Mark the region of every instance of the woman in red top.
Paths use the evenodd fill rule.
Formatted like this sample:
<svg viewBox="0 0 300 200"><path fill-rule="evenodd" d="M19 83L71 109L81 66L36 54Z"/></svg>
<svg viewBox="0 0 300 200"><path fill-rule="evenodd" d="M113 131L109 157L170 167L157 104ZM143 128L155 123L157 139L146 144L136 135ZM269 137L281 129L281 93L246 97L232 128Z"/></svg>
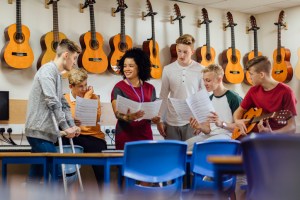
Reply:
<svg viewBox="0 0 300 200"><path fill-rule="evenodd" d="M139 111L135 113L130 113L130 110L126 113L122 113L118 112L116 104L116 100L118 95L137 102L151 102L156 100L156 94L154 86L144 81L150 80L151 64L149 58L141 49L137 48L133 48L128 50L121 59L119 63L120 68L120 72L123 77L123 80L117 83L114 87L111 94L111 99L113 110L117 119L116 132L115 141L116 149L120 150L124 149L125 143L130 141L147 140L151 140L153 139L151 127L151 120L142 119L144 120L135 121L140 118L144 115L144 111ZM155 124L160 120L159 117L155 117L152 120Z"/></svg>

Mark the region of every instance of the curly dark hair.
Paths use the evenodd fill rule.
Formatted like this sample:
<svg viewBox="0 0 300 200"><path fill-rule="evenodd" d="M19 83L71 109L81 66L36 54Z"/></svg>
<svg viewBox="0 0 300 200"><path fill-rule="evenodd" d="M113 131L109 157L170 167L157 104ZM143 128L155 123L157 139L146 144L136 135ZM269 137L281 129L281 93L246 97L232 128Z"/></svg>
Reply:
<svg viewBox="0 0 300 200"><path fill-rule="evenodd" d="M150 79L151 75L151 63L149 57L142 49L138 48L131 48L133 49L128 49L120 60L119 63L120 69L120 73L123 77L124 79L126 78L124 74L124 62L126 58L133 58L138 68L138 74L139 78L143 81L146 81Z"/></svg>

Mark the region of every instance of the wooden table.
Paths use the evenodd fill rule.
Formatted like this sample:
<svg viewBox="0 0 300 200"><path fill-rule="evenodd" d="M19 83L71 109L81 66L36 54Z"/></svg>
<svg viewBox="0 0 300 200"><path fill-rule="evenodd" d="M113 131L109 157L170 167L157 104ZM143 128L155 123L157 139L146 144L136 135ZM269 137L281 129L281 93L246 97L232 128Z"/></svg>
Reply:
<svg viewBox="0 0 300 200"><path fill-rule="evenodd" d="M43 165L43 167L44 183L47 184L48 183L48 179L49 175L48 170L48 164L47 153L39 153L19 152L1 152L0 154L0 158L2 161L2 184L5 185L7 184L7 165L10 164L39 164Z"/></svg>
<svg viewBox="0 0 300 200"><path fill-rule="evenodd" d="M213 164L214 168L216 181L214 181L215 185L214 188L220 192L223 191L223 187L222 180L223 175L228 174L232 174L237 175L235 174L240 174L244 173L243 163L242 158L242 156L214 156L212 155L207 157L207 160Z"/></svg>

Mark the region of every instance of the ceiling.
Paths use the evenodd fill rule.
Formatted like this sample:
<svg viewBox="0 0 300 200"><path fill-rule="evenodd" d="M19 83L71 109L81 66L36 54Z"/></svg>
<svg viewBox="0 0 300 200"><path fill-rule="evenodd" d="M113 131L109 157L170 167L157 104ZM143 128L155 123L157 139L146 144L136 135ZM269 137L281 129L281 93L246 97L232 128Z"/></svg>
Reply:
<svg viewBox="0 0 300 200"><path fill-rule="evenodd" d="M254 14L258 14L282 9L291 7L300 6L300 0L172 0L170 1L175 1L197 5L219 9L234 11L238 11L243 13Z"/></svg>

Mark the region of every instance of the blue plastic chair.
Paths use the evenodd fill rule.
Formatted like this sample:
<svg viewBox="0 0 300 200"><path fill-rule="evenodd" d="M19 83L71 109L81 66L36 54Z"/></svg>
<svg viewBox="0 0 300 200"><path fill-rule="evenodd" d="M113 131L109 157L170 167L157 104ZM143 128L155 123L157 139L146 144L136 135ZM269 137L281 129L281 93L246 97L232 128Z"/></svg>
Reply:
<svg viewBox="0 0 300 200"><path fill-rule="evenodd" d="M125 195L127 199L181 199L182 183L182 177L185 175L187 151L187 144L184 142L172 140L151 141L147 140L148 141L143 141L129 142L125 144L124 155L124 161L122 173L125 178ZM145 186L146 182L149 186ZM153 185L151 187L149 183Z"/></svg>
<svg viewBox="0 0 300 200"><path fill-rule="evenodd" d="M243 139L241 144L243 153L243 161L248 183L247 190L247 199L255 199L290 200L299 199L300 195L300 136L296 134L291 135L287 134L275 134L270 133L266 134L253 134Z"/></svg>
<svg viewBox="0 0 300 200"><path fill-rule="evenodd" d="M76 165L72 164L66 164L65 167L65 173L68 174L72 174L76 172ZM72 153L72 150L71 145L63 145L63 152L66 153ZM83 153L84 149L83 147L78 145L74 145L75 153ZM56 150L57 148L57 152L59 152L59 148L57 145ZM79 168L81 167L79 164Z"/></svg>
<svg viewBox="0 0 300 200"><path fill-rule="evenodd" d="M236 155L240 153L240 142L235 140L229 140L221 139L219 140L208 140L201 142L195 143L193 148L193 152L191 162L191 172L193 173L192 188L191 188L194 195L206 193L211 193L214 188L214 169L212 164L207 161L207 156L212 155ZM235 186L236 180L235 176L226 176L223 181L223 185L224 191L230 194L235 191ZM204 180L204 176L205 177L211 180Z"/></svg>

